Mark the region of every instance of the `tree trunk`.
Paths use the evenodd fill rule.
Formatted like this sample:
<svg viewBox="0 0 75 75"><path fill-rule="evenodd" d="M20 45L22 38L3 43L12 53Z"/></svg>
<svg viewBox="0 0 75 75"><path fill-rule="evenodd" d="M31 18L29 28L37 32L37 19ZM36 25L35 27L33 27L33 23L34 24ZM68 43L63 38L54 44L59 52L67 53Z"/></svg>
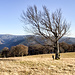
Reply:
<svg viewBox="0 0 75 75"><path fill-rule="evenodd" d="M23 58L23 54L22 52L22 56Z"/></svg>
<svg viewBox="0 0 75 75"><path fill-rule="evenodd" d="M4 58L6 58L5 54L4 53Z"/></svg>
<svg viewBox="0 0 75 75"><path fill-rule="evenodd" d="M15 58L15 54L14 52L14 56Z"/></svg>
<svg viewBox="0 0 75 75"><path fill-rule="evenodd" d="M55 59L60 59L59 47L59 44L57 40L55 43Z"/></svg>

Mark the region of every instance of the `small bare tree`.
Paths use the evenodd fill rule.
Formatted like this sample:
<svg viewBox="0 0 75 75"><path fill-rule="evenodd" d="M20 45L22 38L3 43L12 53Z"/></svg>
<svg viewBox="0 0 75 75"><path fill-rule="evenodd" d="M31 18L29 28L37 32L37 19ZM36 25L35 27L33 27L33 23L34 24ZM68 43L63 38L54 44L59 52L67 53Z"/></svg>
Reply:
<svg viewBox="0 0 75 75"><path fill-rule="evenodd" d="M36 35L40 35L47 39L52 40L50 41L54 42L54 47L56 54L55 55L55 59L59 59L59 47L58 40L64 36L68 31L70 27L70 24L65 21L67 20L63 19L62 20L62 16L61 9L57 10L51 14L49 12L47 8L45 7L47 6L43 6L43 13L42 11L38 11L36 6L34 4L34 7L30 6L31 7L28 7L26 12L23 11L22 17L22 21L25 23L29 23L25 25L26 29L31 32L35 34ZM29 24L31 26L26 26Z"/></svg>

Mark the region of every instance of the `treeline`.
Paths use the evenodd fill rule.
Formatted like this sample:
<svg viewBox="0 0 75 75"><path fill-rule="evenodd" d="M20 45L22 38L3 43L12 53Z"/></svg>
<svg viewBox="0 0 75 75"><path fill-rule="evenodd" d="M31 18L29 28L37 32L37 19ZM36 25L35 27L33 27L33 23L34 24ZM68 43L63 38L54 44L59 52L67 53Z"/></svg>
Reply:
<svg viewBox="0 0 75 75"><path fill-rule="evenodd" d="M54 47L51 45L45 45L35 44L37 45L29 46L29 50L28 51L29 55L42 54L43 54L55 53ZM63 42L59 44L60 53L71 52L75 52L75 44L68 44L64 42Z"/></svg>
<svg viewBox="0 0 75 75"><path fill-rule="evenodd" d="M69 52L75 52L75 44L68 44L64 42L60 43L60 53Z"/></svg>
<svg viewBox="0 0 75 75"><path fill-rule="evenodd" d="M4 47L1 51L0 53L0 57L13 57L24 56L28 55L28 47L23 45L15 45L17 46L13 46L9 49L8 47Z"/></svg>
<svg viewBox="0 0 75 75"><path fill-rule="evenodd" d="M0 53L0 57L14 57L23 56L30 55L43 54L55 53L54 48L52 45L47 45L35 44L37 45L32 45L28 47L23 45L19 45L13 46L9 49L8 47L4 47L1 51ZM75 44L73 44L71 45L64 42L63 42L59 44L60 46L59 50L60 48L60 53L71 52L75 52Z"/></svg>

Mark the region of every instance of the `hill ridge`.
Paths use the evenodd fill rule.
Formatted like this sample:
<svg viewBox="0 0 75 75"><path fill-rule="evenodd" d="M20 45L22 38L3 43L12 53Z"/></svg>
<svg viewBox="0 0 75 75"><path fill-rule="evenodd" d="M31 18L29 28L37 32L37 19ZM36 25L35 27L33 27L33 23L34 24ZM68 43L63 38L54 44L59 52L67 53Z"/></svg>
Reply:
<svg viewBox="0 0 75 75"><path fill-rule="evenodd" d="M42 41L40 38L40 37L37 36L34 36L34 35L11 35L11 34L0 34L0 50L3 49L4 47L7 47L10 48L11 46L14 46L19 44L23 44L28 46L32 44L37 44L37 42L35 41L35 38L38 42L40 42L41 44L43 44L45 40ZM62 42L62 41L68 43L68 44L75 44L75 38L74 37L64 37L59 40L59 42ZM29 37L34 36L34 38L32 38L32 41L30 37L29 41L28 40ZM31 40L31 41L30 40Z"/></svg>

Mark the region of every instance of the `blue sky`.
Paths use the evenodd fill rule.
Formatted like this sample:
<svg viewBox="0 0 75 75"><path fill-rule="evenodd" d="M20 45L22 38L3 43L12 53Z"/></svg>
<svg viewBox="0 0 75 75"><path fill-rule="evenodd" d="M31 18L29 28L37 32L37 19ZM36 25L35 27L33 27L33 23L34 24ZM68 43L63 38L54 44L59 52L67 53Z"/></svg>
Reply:
<svg viewBox="0 0 75 75"><path fill-rule="evenodd" d="M55 11L57 9L61 8L62 10L63 17L69 22L71 23L70 33L69 36L74 37L75 37L75 0L0 0L0 34L5 34L20 35L26 35L28 34L24 31L23 27L23 23L20 21L21 17L20 17L22 13L23 10L26 11L27 7L30 6L36 5L37 6L39 10L41 10L43 5L47 6L47 7L51 13L52 12Z"/></svg>

